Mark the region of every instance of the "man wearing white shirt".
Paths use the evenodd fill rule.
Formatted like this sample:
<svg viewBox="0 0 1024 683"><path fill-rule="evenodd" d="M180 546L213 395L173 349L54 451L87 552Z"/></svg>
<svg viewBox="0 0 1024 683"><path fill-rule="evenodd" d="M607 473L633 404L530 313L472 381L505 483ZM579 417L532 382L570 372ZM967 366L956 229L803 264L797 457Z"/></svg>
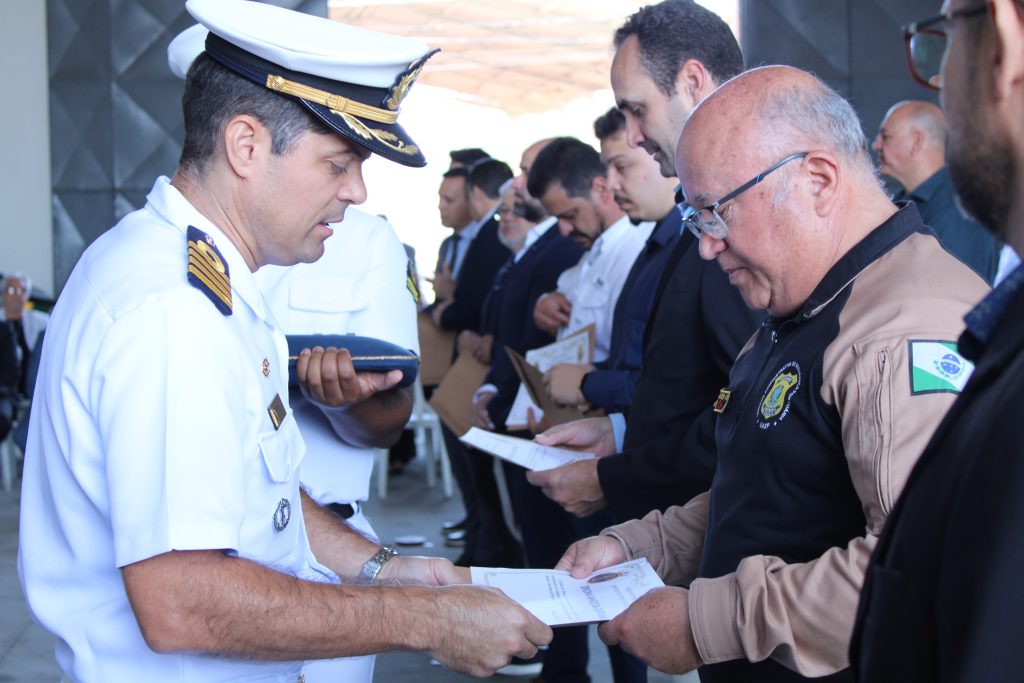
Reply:
<svg viewBox="0 0 1024 683"><path fill-rule="evenodd" d="M634 226L615 200L607 180L606 170L599 153L588 145L574 138L564 137L554 141L539 154L530 171L529 190L557 220L562 234L570 236L587 252L577 265L560 275L557 290L542 297L534 309L535 323L561 338L591 324L595 325L595 362L607 358L611 340L613 313L619 294L635 260L653 229L653 223L647 222ZM588 364L559 364L548 372L549 389L556 399L569 398L560 402L571 403L578 393L583 376L595 368Z"/></svg>

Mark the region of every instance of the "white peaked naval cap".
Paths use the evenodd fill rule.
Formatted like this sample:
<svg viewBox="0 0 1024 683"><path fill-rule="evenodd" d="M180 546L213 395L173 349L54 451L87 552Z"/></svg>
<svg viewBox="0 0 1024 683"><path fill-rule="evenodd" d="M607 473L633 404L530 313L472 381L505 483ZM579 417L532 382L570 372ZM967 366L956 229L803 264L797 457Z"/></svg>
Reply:
<svg viewBox="0 0 1024 683"><path fill-rule="evenodd" d="M215 61L241 76L297 102L337 133L381 156L407 166L421 167L427 163L418 147L398 123L401 104L427 59L437 52L420 41L361 28L283 8L249 0L187 0L186 9L201 24L187 29L173 40L167 51L171 70L183 78L196 57L204 51Z"/></svg>

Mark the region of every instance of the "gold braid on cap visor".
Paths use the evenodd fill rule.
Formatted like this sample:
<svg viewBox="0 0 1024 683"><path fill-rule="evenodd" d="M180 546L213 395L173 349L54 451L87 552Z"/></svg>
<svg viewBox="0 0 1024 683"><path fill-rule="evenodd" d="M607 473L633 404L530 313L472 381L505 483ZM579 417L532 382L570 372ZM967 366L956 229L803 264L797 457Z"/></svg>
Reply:
<svg viewBox="0 0 1024 683"><path fill-rule="evenodd" d="M368 105L337 95L288 80L279 75L269 74L266 83L268 89L304 99L327 107L339 114L348 114L372 121L387 124L396 124L398 119L398 112L386 110Z"/></svg>

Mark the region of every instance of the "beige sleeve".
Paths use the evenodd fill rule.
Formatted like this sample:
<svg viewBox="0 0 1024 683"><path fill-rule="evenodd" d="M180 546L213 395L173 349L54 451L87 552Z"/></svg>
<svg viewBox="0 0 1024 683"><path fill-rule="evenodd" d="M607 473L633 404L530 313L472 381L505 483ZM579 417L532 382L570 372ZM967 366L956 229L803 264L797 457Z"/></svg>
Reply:
<svg viewBox="0 0 1024 683"><path fill-rule="evenodd" d="M864 536L852 539L844 548L835 547L811 562L787 565L778 557L756 556L743 559L734 573L719 578L694 580L690 590L690 617L697 648L706 664L740 658L758 661L770 657L808 677L829 675L848 666L848 649L867 562L889 513L924 447L956 397L952 392L912 395L909 340L955 340L962 325L959 319L935 326L937 314L926 327L916 326L911 316L905 316L897 334L866 314L851 329L874 324L874 332L858 339L842 333L826 354L823 398L838 409L842 423L842 439L850 474L867 522Z"/></svg>
<svg viewBox="0 0 1024 683"><path fill-rule="evenodd" d="M674 506L663 512L656 510L648 513L645 517L605 529L601 534L615 537L623 546L629 559L646 558L665 583L669 585L686 586L697 576L708 515L709 493L702 493L683 506Z"/></svg>

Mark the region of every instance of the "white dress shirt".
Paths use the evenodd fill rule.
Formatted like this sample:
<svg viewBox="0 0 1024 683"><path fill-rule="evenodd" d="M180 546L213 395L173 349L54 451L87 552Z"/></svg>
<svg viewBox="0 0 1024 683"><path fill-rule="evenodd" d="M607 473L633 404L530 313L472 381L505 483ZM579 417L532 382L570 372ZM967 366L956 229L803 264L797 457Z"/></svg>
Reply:
<svg viewBox="0 0 1024 683"><path fill-rule="evenodd" d="M625 215L600 234L578 264L560 274L556 291L567 297L572 306L569 323L560 329L557 336L560 340L591 324L595 324L595 337L594 362L605 360L609 355L614 309L621 290L636 258L643 248L654 227L654 222L645 222L635 226Z"/></svg>

